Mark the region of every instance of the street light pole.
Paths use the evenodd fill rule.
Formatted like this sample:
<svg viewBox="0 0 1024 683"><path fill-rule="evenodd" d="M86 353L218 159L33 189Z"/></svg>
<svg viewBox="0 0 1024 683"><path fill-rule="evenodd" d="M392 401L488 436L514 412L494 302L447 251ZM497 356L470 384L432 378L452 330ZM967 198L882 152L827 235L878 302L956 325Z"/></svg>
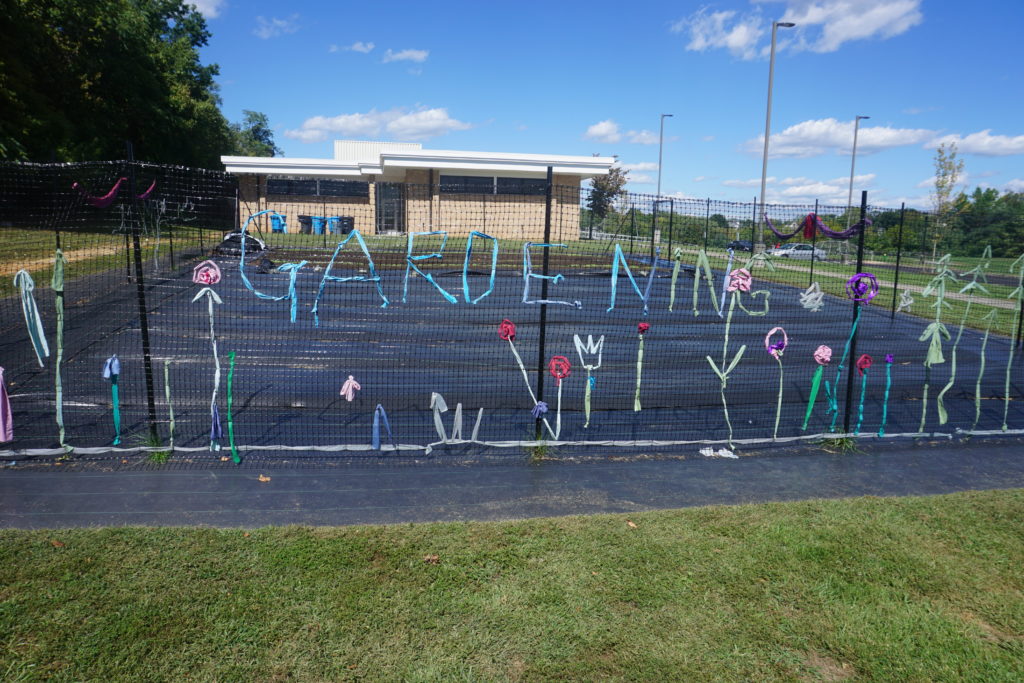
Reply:
<svg viewBox="0 0 1024 683"><path fill-rule="evenodd" d="M855 118L855 124L851 162L851 169L849 187L847 211L847 228L849 228L852 220L852 198L854 179L856 154L859 128L859 122L863 119L869 119L870 116L857 115Z"/></svg>
<svg viewBox="0 0 1024 683"><path fill-rule="evenodd" d="M760 216L757 221L758 228L757 235L757 244L753 246L756 253L764 250L763 229L763 219L765 203L765 194L771 119L773 76L776 45L776 33L778 27L788 28L796 25L791 22L783 22L773 21L772 26L768 86L763 156L761 181L760 204Z"/></svg>
<svg viewBox="0 0 1024 683"><path fill-rule="evenodd" d="M673 117L673 114L660 114L659 146L657 191L657 195L660 199L661 187L662 157L664 122L665 117Z"/></svg>

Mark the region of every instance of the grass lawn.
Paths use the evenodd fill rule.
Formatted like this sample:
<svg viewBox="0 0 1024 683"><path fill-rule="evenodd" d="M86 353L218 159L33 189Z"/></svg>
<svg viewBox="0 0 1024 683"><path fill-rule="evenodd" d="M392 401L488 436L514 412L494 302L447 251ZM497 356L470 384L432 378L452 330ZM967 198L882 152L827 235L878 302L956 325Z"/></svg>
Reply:
<svg viewBox="0 0 1024 683"><path fill-rule="evenodd" d="M949 680L1016 681L1024 679L1024 489L920 498L816 501L495 523L458 523L372 527L233 530L139 528L0 532L0 674L7 680L453 680Z"/></svg>

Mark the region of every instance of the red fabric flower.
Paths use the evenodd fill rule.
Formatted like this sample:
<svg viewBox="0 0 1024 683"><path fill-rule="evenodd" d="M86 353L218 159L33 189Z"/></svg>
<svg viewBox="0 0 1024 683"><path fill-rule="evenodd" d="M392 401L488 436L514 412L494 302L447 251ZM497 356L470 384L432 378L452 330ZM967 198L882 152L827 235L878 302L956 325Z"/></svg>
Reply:
<svg viewBox="0 0 1024 683"><path fill-rule="evenodd" d="M210 285L217 284L221 279L221 272L219 266L211 260L206 260L195 266L193 273L193 282L197 284Z"/></svg>
<svg viewBox="0 0 1024 683"><path fill-rule="evenodd" d="M561 380L569 376L571 372L571 365L568 359L563 356L553 356L549 362L548 369L550 373L560 384Z"/></svg>
<svg viewBox="0 0 1024 683"><path fill-rule="evenodd" d="M644 335L650 328L650 323L642 322L637 325L639 335Z"/></svg>
<svg viewBox="0 0 1024 683"><path fill-rule="evenodd" d="M858 370L860 375L863 375L865 371L871 367L873 360L870 355L864 354L856 361L856 366Z"/></svg>
<svg viewBox="0 0 1024 683"><path fill-rule="evenodd" d="M503 340L514 340L516 335L516 329L515 324L506 318L499 324L499 337Z"/></svg>

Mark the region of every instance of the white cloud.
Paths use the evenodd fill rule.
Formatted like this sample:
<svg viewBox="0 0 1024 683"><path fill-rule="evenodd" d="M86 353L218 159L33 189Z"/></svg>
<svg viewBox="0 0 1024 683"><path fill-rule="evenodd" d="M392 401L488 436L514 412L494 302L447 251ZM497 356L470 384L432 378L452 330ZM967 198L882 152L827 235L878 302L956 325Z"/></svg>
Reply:
<svg viewBox="0 0 1024 683"><path fill-rule="evenodd" d="M396 52L388 48L382 60L385 63L400 61L410 61L418 63L422 63L426 61L429 55L429 50L410 49L406 49Z"/></svg>
<svg viewBox="0 0 1024 683"><path fill-rule="evenodd" d="M659 137L651 131L645 130L639 131L629 131L627 134L629 142L636 144L657 144L659 141Z"/></svg>
<svg viewBox="0 0 1024 683"><path fill-rule="evenodd" d="M899 35L922 22L921 0L775 0L786 3L786 9L779 21L796 23L797 27L780 29L777 50L806 50L822 53L837 51L844 43L855 40L886 39ZM727 49L733 56L746 60L767 56L772 21L758 9L752 12L741 13L735 10L711 12L706 6L688 17L671 24L671 32L689 34L686 50L702 52L711 49ZM756 4L765 0L750 0Z"/></svg>
<svg viewBox="0 0 1024 683"><path fill-rule="evenodd" d="M656 171L659 165L655 162L637 162L639 163L627 164L624 163L616 164L626 171Z"/></svg>
<svg viewBox="0 0 1024 683"><path fill-rule="evenodd" d="M262 16L256 16L257 28L253 30L253 34L262 39L268 39L282 35L295 33L299 28L297 22L299 15L295 13L286 19L282 19L274 17L269 20Z"/></svg>
<svg viewBox="0 0 1024 683"><path fill-rule="evenodd" d="M706 136L702 136L701 140L704 142L711 142L715 140L715 136L713 135L704 135Z"/></svg>
<svg viewBox="0 0 1024 683"><path fill-rule="evenodd" d="M820 155L832 150L842 154L849 154L852 148L854 129L854 121L839 121L834 118L802 121L770 136L770 157L791 157L804 158ZM858 155L895 147L922 143L934 137L935 132L927 129L909 129L884 126L866 126L861 124L858 135ZM762 154L764 137L761 135L744 143L744 149L750 154Z"/></svg>
<svg viewBox="0 0 1024 683"><path fill-rule="evenodd" d="M422 109L415 112L404 114L390 121L386 125L387 132L397 139L421 140L442 135L449 132L470 129L472 124L459 121L450 117L445 108L436 108L432 109Z"/></svg>
<svg viewBox="0 0 1024 683"><path fill-rule="evenodd" d="M1015 178L1005 183L1004 188L1006 191L1018 193L1024 193L1024 179Z"/></svg>
<svg viewBox="0 0 1024 683"><path fill-rule="evenodd" d="M693 178L693 182L702 182L707 179L706 176L700 175L702 176L697 176Z"/></svg>
<svg viewBox="0 0 1024 683"><path fill-rule="evenodd" d="M446 108L421 108L411 111L402 107L384 111L371 110L365 113L342 114L333 117L315 116L308 119L297 129L284 131L285 137L309 143L325 141L331 134L346 137L376 137L384 133L396 140L422 140L442 135L449 132L470 129L472 125L450 117Z"/></svg>
<svg viewBox="0 0 1024 683"><path fill-rule="evenodd" d="M196 11L200 13L206 18L215 18L219 16L221 10L225 4L225 0L191 0L190 4L194 6Z"/></svg>
<svg viewBox="0 0 1024 683"><path fill-rule="evenodd" d="M353 51L365 54L369 53L375 48L375 44L372 42L367 42L357 41L351 45L343 48L348 51Z"/></svg>
<svg viewBox="0 0 1024 683"><path fill-rule="evenodd" d="M620 141L622 137L617 124L613 120L609 119L594 124L588 127L583 138L605 143L615 143Z"/></svg>
<svg viewBox="0 0 1024 683"><path fill-rule="evenodd" d="M757 45L764 33L764 20L759 13L737 17L737 11L709 12L706 6L688 18L675 22L671 27L672 31L678 33L688 32L690 40L686 47L687 50L702 52L709 49L722 48L728 49L734 56L747 60L755 58L758 54Z"/></svg>
<svg viewBox="0 0 1024 683"><path fill-rule="evenodd" d="M655 184L655 178L649 174L641 173L630 173L627 180L632 184Z"/></svg>
<svg viewBox="0 0 1024 683"><path fill-rule="evenodd" d="M944 143L955 143L959 153L989 156L1004 156L1024 154L1024 134L1014 137L1003 135L991 135L991 129L987 129L964 136L956 134L943 136L928 143L925 147L934 148Z"/></svg>
<svg viewBox="0 0 1024 683"><path fill-rule="evenodd" d="M722 181L722 186L737 188L742 188L759 187L761 182L760 178L753 178L755 179L739 180L731 179ZM769 177L765 179L767 183L772 183L775 181L775 177Z"/></svg>

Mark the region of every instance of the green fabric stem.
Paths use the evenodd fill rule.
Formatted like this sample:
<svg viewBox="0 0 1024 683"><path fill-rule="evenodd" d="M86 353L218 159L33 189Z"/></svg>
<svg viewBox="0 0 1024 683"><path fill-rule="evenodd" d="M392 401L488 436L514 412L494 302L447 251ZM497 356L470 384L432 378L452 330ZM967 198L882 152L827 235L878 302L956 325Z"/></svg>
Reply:
<svg viewBox="0 0 1024 683"><path fill-rule="evenodd" d="M121 420L119 400L118 374L111 374L111 387L113 414L114 436L112 443L115 446L120 445L121 441Z"/></svg>
<svg viewBox="0 0 1024 683"><path fill-rule="evenodd" d="M803 424L801 429L805 431L807 429L814 405L819 392L823 375L824 366L818 365L813 375L808 403Z"/></svg>
<svg viewBox="0 0 1024 683"><path fill-rule="evenodd" d="M997 315L997 311L994 307L985 318L989 320L986 328L981 347L980 356L979 370L976 382L974 402L975 404L975 415L971 430L975 430L980 419L981 405L981 385L986 363L986 350L991 328L995 321Z"/></svg>
<svg viewBox="0 0 1024 683"><path fill-rule="evenodd" d="M173 452L174 446L175 424L175 418L171 395L171 391L169 367L171 363L171 359L165 359L164 364L165 398L168 407L169 417L169 449Z"/></svg>
<svg viewBox="0 0 1024 683"><path fill-rule="evenodd" d="M241 459L235 443L234 430L234 423L232 410L233 400L233 379L236 353L232 351L228 353L229 359L229 368L227 380L227 419L229 442L233 462L237 464L240 463Z"/></svg>
<svg viewBox="0 0 1024 683"><path fill-rule="evenodd" d="M640 391L641 386L642 370L644 343L644 339L643 335L639 335L639 341L636 371L636 384L634 400L634 411L637 412L641 410Z"/></svg>
<svg viewBox="0 0 1024 683"><path fill-rule="evenodd" d="M884 436L887 419L887 407L891 386L891 363L886 363L886 383L883 401L883 411L881 424L877 435L880 437Z"/></svg>
<svg viewBox="0 0 1024 683"><path fill-rule="evenodd" d="M867 368L862 372L861 393L858 408L858 417L855 429L855 435L859 435L861 426L863 420L864 404L866 392L866 386L868 375Z"/></svg>
<svg viewBox="0 0 1024 683"><path fill-rule="evenodd" d="M773 434L773 440L777 438L777 434L780 421L783 392L783 369L781 355L776 355L776 359L778 363L780 372L779 379L779 384L776 416Z"/></svg>
<svg viewBox="0 0 1024 683"><path fill-rule="evenodd" d="M838 399L839 383L844 365L849 353L850 347L858 325L862 308L858 307L851 328L850 333L846 342L842 356L837 367L837 371L834 386L830 387L828 381L825 382L826 390L826 394L829 400L829 412L833 413L832 419L829 430L831 432L835 432L835 426L838 416Z"/></svg>
<svg viewBox="0 0 1024 683"><path fill-rule="evenodd" d="M56 347L55 364L55 418L58 429L59 444L67 452L71 452L71 447L67 445L63 411L62 365L64 351L64 285L66 260L61 249L57 249L55 253L54 266L51 281L51 286L55 295L54 302L56 314L56 330L55 343Z"/></svg>
<svg viewBox="0 0 1024 683"><path fill-rule="evenodd" d="M591 397L593 381L591 373L588 367L587 374L587 379L585 389L584 403L585 413L585 424L582 426L585 428L589 427L591 408Z"/></svg>

